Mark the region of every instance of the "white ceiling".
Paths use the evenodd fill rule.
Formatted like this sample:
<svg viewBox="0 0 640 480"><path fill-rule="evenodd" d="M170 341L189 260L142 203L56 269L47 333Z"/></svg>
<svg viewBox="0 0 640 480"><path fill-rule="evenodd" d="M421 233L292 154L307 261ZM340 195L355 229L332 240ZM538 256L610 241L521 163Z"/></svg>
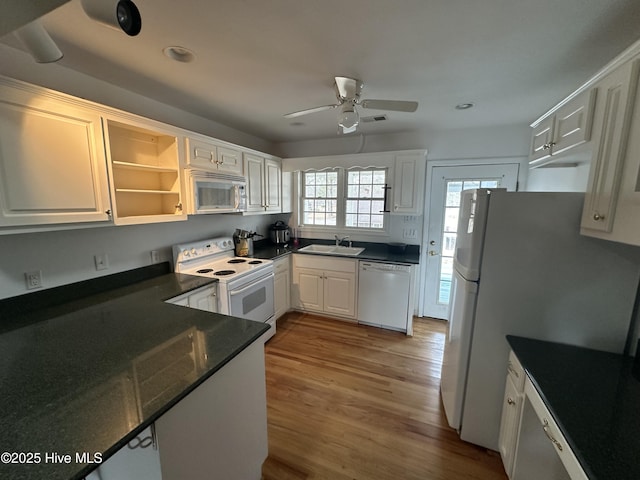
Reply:
<svg viewBox="0 0 640 480"><path fill-rule="evenodd" d="M132 38L87 18L78 0L73 0L43 17L44 25L65 55L60 64L163 102L275 142L335 137L337 133L336 109L294 119L283 119L284 113L336 102L332 87L334 75L351 76L365 80L364 98L420 101L417 113L387 112L388 121L361 125L358 132L372 134L405 131L425 131L529 123L581 84L606 63L640 37L640 2L636 0L340 0L134 0L142 15L142 33ZM162 48L175 44L193 50L198 58L192 63L178 63L163 56ZM464 102L476 103L472 110L458 111L453 107ZM380 111L361 110L361 115L376 114ZM5 43L17 44L6 36Z"/></svg>

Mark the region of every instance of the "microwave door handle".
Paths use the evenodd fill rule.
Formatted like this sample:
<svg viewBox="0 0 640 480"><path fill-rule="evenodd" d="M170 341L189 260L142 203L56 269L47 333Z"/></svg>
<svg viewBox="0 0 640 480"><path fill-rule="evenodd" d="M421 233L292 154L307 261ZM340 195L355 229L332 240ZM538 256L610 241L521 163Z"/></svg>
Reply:
<svg viewBox="0 0 640 480"><path fill-rule="evenodd" d="M234 185L235 203L234 209L239 209L240 203L240 189L238 185Z"/></svg>

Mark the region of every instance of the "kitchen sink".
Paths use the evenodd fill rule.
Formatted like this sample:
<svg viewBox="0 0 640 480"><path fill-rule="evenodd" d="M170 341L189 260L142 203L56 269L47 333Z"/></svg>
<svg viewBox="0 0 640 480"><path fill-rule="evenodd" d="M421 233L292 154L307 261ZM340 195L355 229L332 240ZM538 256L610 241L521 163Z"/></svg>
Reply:
<svg viewBox="0 0 640 480"><path fill-rule="evenodd" d="M300 252L320 254L338 255L351 256L356 256L360 254L365 249L360 247L353 247L330 245L313 244L299 249Z"/></svg>

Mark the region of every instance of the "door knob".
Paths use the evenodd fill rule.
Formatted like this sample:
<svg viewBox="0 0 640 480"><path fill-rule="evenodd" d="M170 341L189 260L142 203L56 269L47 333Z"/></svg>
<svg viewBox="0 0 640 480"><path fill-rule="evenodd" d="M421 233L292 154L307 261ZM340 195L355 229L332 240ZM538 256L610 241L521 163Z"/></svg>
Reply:
<svg viewBox="0 0 640 480"><path fill-rule="evenodd" d="M439 253L433 250L430 250L429 253L430 256L437 256L438 254Z"/></svg>
<svg viewBox="0 0 640 480"><path fill-rule="evenodd" d="M435 240L432 240L428 243L433 246L435 245Z"/></svg>

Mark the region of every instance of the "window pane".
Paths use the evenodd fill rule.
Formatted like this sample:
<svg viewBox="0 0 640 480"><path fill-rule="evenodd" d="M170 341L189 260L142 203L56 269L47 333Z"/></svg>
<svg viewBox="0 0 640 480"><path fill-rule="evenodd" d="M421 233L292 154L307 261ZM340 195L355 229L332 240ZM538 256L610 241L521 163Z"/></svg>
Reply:
<svg viewBox="0 0 640 480"><path fill-rule="evenodd" d="M324 212L326 207L326 201L324 200L316 200L315 204L315 208L316 212Z"/></svg>
<svg viewBox="0 0 640 480"><path fill-rule="evenodd" d="M353 214L346 214L345 225L348 227L356 227L357 225L357 215Z"/></svg>
<svg viewBox="0 0 640 480"><path fill-rule="evenodd" d="M314 213L305 211L304 214L304 223L307 224L312 224L313 222L313 214Z"/></svg>
<svg viewBox="0 0 640 480"><path fill-rule="evenodd" d="M374 185L372 191L372 196L375 198L383 198L384 196L384 185Z"/></svg>
<svg viewBox="0 0 640 480"><path fill-rule="evenodd" d="M326 203L326 208L327 212L337 212L337 200L327 200Z"/></svg>
<svg viewBox="0 0 640 480"><path fill-rule="evenodd" d="M334 198L338 197L337 196L337 186L328 186L327 189L327 197Z"/></svg>
<svg viewBox="0 0 640 480"><path fill-rule="evenodd" d="M358 198L359 188L357 185L351 186L353 185L349 185L348 188L348 195L346 195L350 198Z"/></svg>
<svg viewBox="0 0 640 480"><path fill-rule="evenodd" d="M370 226L370 216L368 215L358 215L358 227L365 228L369 228Z"/></svg>
<svg viewBox="0 0 640 480"><path fill-rule="evenodd" d="M371 185L360 185L359 190L359 197L362 198L371 198L371 189L372 189Z"/></svg>
<svg viewBox="0 0 640 480"><path fill-rule="evenodd" d="M360 172L349 171L348 176L348 184L359 184Z"/></svg>
<svg viewBox="0 0 640 480"><path fill-rule="evenodd" d="M324 185L318 185L315 187L316 193L316 197L321 198L326 198L327 194L327 187Z"/></svg>
<svg viewBox="0 0 640 480"><path fill-rule="evenodd" d="M325 172L318 172L320 173L316 173L316 184L326 184L327 182L327 173Z"/></svg>
<svg viewBox="0 0 640 480"><path fill-rule="evenodd" d="M447 181L446 205L447 207L452 206L456 206L456 207L460 205L460 193L462 189L462 181Z"/></svg>
<svg viewBox="0 0 640 480"><path fill-rule="evenodd" d="M349 213L356 213L357 211L357 200L347 200L346 205L346 212Z"/></svg>
<svg viewBox="0 0 640 480"><path fill-rule="evenodd" d="M444 230L446 232L455 232L457 231L459 212L459 208L455 207L445 207Z"/></svg>
<svg viewBox="0 0 640 480"><path fill-rule="evenodd" d="M370 213L371 211L371 202L362 200L358 202L358 213L362 214L363 213Z"/></svg>
<svg viewBox="0 0 640 480"><path fill-rule="evenodd" d="M308 185L314 185L315 183L315 173L305 173L305 184Z"/></svg>
<svg viewBox="0 0 640 480"><path fill-rule="evenodd" d="M314 186L306 186L305 191L305 196L311 198L315 197L316 195L316 187Z"/></svg>
<svg viewBox="0 0 640 480"><path fill-rule="evenodd" d="M385 171L379 171L379 170L373 172L373 183L376 184L383 184L386 182L386 178Z"/></svg>
<svg viewBox="0 0 640 480"><path fill-rule="evenodd" d="M380 214L373 214L375 215L371 215L371 227L374 228L383 228L384 216Z"/></svg>
<svg viewBox="0 0 640 480"><path fill-rule="evenodd" d="M481 181L481 188L497 188L499 182L496 180L483 180L485 181Z"/></svg>
<svg viewBox="0 0 640 480"><path fill-rule="evenodd" d="M326 225L333 226L335 226L337 223L337 217L336 213L327 213L326 218Z"/></svg>
<svg viewBox="0 0 640 480"><path fill-rule="evenodd" d="M373 182L373 172L371 171L362 171L364 172L360 172L360 184L372 184Z"/></svg>
<svg viewBox="0 0 640 480"><path fill-rule="evenodd" d="M463 185L463 190L480 188L480 181L475 180L473 181L465 181Z"/></svg>
<svg viewBox="0 0 640 480"><path fill-rule="evenodd" d="M336 185L337 183L337 172L327 172L327 183L331 185Z"/></svg>
<svg viewBox="0 0 640 480"><path fill-rule="evenodd" d="M379 213L383 211L384 207L384 202L382 201L372 201L371 204L371 212L374 213Z"/></svg>

